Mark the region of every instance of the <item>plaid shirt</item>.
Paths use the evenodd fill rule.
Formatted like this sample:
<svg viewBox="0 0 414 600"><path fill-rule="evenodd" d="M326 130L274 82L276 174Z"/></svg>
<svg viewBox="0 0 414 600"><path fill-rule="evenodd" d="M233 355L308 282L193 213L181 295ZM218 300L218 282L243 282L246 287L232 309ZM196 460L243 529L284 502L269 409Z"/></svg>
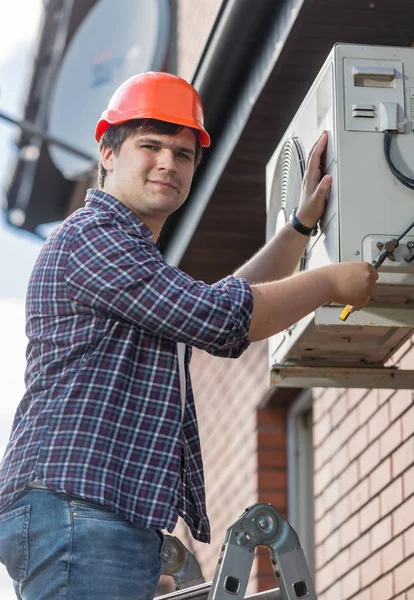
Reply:
<svg viewBox="0 0 414 600"><path fill-rule="evenodd" d="M211 286L195 280L165 262L152 238L152 232L127 207L105 192L88 189L85 206L74 213L55 230L43 246L29 282L27 301L27 351L26 392L17 410L10 439L0 469L0 511L10 505L29 483L39 479L51 490L60 490L103 504L134 523L173 531L179 514L185 519L196 539L208 542L210 535L205 506L204 480L197 423L189 371L191 345L223 357L237 357L250 345L247 338L253 303L251 291L245 280L230 276ZM186 405L182 416L177 342L185 343Z"/></svg>

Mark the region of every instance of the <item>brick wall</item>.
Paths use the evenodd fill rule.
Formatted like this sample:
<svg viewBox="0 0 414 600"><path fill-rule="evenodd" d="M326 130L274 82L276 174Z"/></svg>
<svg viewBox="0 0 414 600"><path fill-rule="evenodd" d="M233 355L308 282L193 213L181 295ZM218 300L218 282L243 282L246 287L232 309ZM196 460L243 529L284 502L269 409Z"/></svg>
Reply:
<svg viewBox="0 0 414 600"><path fill-rule="evenodd" d="M287 418L286 408L276 407L272 408L260 409L256 411L257 419L257 460L258 466L257 479L258 485L257 502L271 503L281 514L283 518L287 519L287 454L286 450ZM267 548L257 548L256 585L257 591L263 591L277 587L277 584Z"/></svg>
<svg viewBox="0 0 414 600"><path fill-rule="evenodd" d="M316 588L320 600L335 598L358 600L414 600L414 396L412 391L327 389L315 390L314 413L315 477L315 499ZM414 355L407 344L395 359L406 368L412 368Z"/></svg>

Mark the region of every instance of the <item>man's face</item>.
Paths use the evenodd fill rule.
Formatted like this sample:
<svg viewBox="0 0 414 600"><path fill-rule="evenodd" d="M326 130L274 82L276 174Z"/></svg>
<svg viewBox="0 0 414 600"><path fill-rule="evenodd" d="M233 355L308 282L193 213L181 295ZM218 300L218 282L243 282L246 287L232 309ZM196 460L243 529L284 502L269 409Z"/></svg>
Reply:
<svg viewBox="0 0 414 600"><path fill-rule="evenodd" d="M167 217L179 208L185 201L189 193L194 171L196 140L190 129L186 128L176 135L167 135L150 132L146 133L139 132L127 138L121 146L117 157L111 148L102 148L101 157L103 165L107 171L104 190L125 204L151 228L157 235Z"/></svg>

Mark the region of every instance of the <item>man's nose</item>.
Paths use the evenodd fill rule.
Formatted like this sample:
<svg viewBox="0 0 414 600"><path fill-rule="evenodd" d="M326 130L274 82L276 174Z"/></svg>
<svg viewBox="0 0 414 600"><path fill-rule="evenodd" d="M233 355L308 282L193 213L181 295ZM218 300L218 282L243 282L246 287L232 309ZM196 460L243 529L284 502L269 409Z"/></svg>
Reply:
<svg viewBox="0 0 414 600"><path fill-rule="evenodd" d="M164 170L170 172L177 172L176 158L174 152L171 150L164 148L158 152L158 163L157 165L160 170Z"/></svg>

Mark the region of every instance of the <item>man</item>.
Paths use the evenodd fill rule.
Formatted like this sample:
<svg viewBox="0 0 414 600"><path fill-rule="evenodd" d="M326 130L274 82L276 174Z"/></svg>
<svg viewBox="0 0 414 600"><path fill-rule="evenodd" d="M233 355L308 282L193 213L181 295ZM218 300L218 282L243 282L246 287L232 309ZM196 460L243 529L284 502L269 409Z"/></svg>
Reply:
<svg viewBox="0 0 414 600"><path fill-rule="evenodd" d="M8 446L0 470L0 558L14 580L17 597L32 600L60 598L98 600L152 599L159 575L163 528L172 531L180 514L198 540L209 541L200 446L189 372L191 345L216 355L236 358L252 343L281 331L324 303L332 301L363 307L374 290L377 273L368 263L342 263L291 276L305 248L309 233L323 214L330 176L321 177L319 165L328 138L324 133L311 151L297 217L235 274L209 287L166 263L155 244L166 218L185 202L202 149L211 143L203 124L203 111L199 95L186 81L165 73L148 73L132 77L117 90L97 126L96 139L100 144L99 189L88 190L85 207L75 212L56 229L44 245L30 279L27 298L27 390L17 410Z"/></svg>

